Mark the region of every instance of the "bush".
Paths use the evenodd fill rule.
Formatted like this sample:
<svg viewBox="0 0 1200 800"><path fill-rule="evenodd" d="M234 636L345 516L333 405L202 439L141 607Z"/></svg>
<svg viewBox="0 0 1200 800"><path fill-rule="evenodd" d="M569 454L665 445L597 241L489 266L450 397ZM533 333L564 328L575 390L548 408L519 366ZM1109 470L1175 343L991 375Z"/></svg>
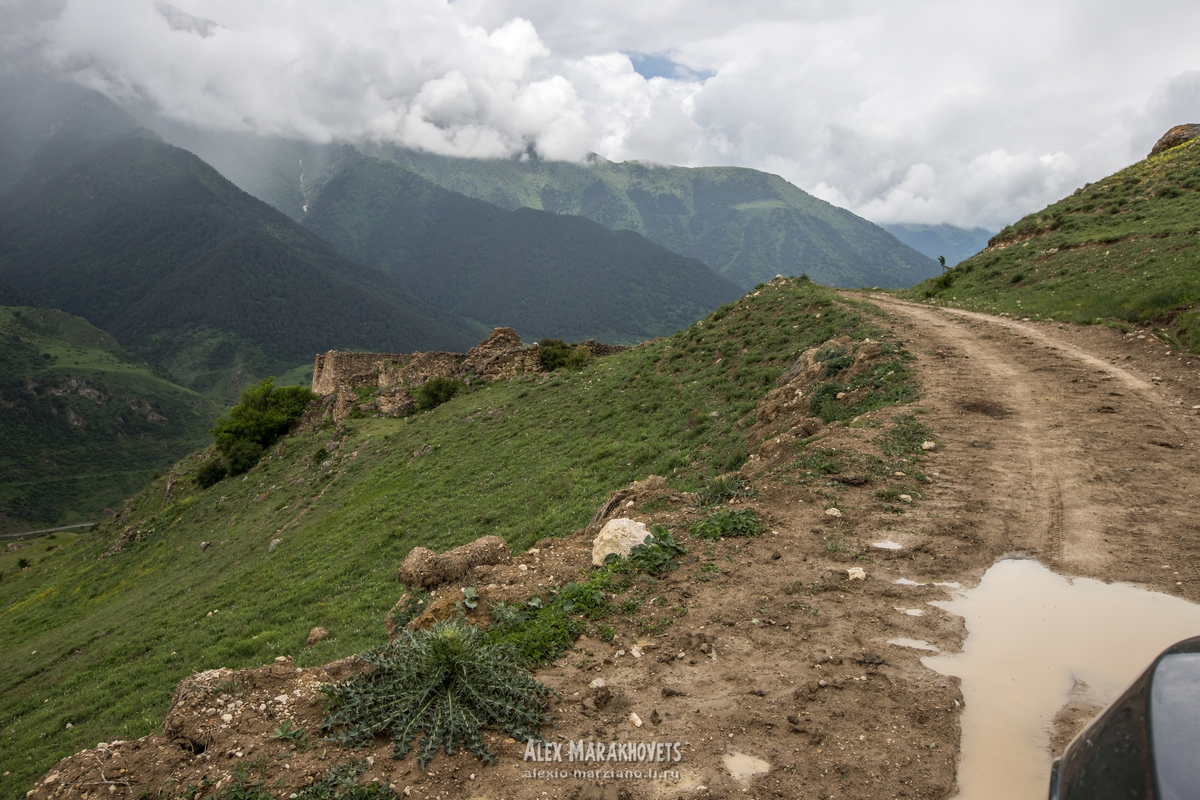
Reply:
<svg viewBox="0 0 1200 800"><path fill-rule="evenodd" d="M481 630L453 619L420 631L402 630L396 640L360 656L372 669L322 689L329 700L330 713L324 723L325 729L341 729L328 738L347 746L370 745L377 734L391 735L397 759L406 755L419 735L418 761L422 770L440 747L453 756L461 744L487 763L498 759L486 749L481 733L488 724L519 741L537 737L540 726L551 720L546 711L547 700L557 693L531 678L513 647L487 643Z"/></svg>
<svg viewBox="0 0 1200 800"><path fill-rule="evenodd" d="M240 403L232 408L227 417L222 417L210 431L215 438L217 450L223 455L229 475L241 474L254 466L265 449L275 443L302 414L315 396L307 387L295 386L276 388L271 377L242 392Z"/></svg>
<svg viewBox="0 0 1200 800"><path fill-rule="evenodd" d="M573 371L580 371L591 359L591 354L587 347L581 344L568 344L562 340L552 339L542 339L541 344L540 359L544 369L550 372L563 368Z"/></svg>
<svg viewBox="0 0 1200 800"><path fill-rule="evenodd" d="M229 473L223 461L219 458L214 458L204 463L198 470L196 480L199 486L204 489L209 488L227 477Z"/></svg>
<svg viewBox="0 0 1200 800"><path fill-rule="evenodd" d="M430 410L452 399L466 386L461 380L445 377L434 377L421 386L416 388L414 392L419 410Z"/></svg>

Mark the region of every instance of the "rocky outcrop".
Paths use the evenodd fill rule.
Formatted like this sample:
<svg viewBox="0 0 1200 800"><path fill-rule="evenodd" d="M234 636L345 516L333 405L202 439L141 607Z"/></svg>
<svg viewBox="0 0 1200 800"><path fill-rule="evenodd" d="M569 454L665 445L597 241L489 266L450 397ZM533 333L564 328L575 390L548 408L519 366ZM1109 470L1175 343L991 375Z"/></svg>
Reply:
<svg viewBox="0 0 1200 800"><path fill-rule="evenodd" d="M1155 143L1147 157L1152 157L1189 141L1200 137L1200 124L1181 124L1171 128Z"/></svg>

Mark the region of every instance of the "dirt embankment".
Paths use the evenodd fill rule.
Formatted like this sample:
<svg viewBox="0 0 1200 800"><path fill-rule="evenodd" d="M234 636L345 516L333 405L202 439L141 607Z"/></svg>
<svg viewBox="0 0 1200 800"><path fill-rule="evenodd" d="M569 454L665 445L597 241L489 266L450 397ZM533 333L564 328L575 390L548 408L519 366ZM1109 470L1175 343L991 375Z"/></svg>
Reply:
<svg viewBox="0 0 1200 800"><path fill-rule="evenodd" d="M875 298L915 357L923 396L913 407L874 412L849 425L808 426L800 437L771 436L745 469L758 494L733 506L756 508L769 526L762 536L707 543L694 539L680 569L658 579L642 578L622 600L637 600L639 611L613 620L613 641L587 637L537 677L560 691L550 741L565 742L680 742L681 760L662 766L666 777L528 777L531 770L575 770L576 764L525 762L525 744L488 736L500 763L487 766L470 755L437 756L423 772L412 755L393 761L389 742L351 753L317 741L320 713L314 686L335 676L282 663L253 672L209 674L181 695L162 736L97 748L65 760L33 791L32 797L208 796L234 779L239 766L282 799L305 788L336 763L370 757L363 779L385 782L403 796L424 798L947 797L954 795L961 697L956 682L922 667L919 650L888 643L903 636L956 652L966 634L959 619L925 603L947 596L939 581L972 585L1004 553L1028 553L1066 574L1136 582L1195 601L1200 593L1200 545L1195 534L1197 478L1195 455L1200 368L1145 334L1020 322ZM510 594L554 587L577 577L590 561L590 539L583 533L553 540L478 579ZM882 452L879 438L900 413L933 431L937 449L897 456ZM620 513L683 530L699 513L678 497L637 502ZM1060 747L1088 715L1064 712L1055 720L1054 741ZM763 760L770 771L736 776L725 759L744 755ZM309 730L307 749L285 735L296 726ZM886 540L901 549L873 547Z"/></svg>

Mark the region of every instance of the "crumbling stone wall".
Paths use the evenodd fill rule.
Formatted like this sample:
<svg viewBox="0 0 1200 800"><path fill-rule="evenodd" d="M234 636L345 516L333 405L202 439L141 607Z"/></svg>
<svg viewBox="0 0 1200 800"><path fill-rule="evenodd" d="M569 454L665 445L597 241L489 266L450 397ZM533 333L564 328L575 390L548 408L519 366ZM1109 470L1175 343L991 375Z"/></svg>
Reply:
<svg viewBox="0 0 1200 800"><path fill-rule="evenodd" d="M344 418L356 406L361 407L353 390L362 387L378 387L386 397L375 404L391 416L410 413L414 404L407 390L422 385L433 378L442 377L456 378L466 382L507 380L518 375L544 373L540 344L525 347L514 329L502 327L494 329L491 335L464 354L432 351L407 354L351 353L332 351L316 356L313 373L312 391L323 397L337 396L333 412L335 419ZM583 344L593 357L604 357L630 348L622 345L609 345L589 340Z"/></svg>

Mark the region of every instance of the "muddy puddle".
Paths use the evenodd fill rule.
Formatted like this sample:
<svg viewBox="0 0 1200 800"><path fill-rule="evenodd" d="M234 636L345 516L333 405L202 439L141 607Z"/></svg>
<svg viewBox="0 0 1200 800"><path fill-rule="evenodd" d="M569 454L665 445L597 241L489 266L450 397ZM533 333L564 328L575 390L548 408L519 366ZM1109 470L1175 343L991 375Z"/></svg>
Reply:
<svg viewBox="0 0 1200 800"><path fill-rule="evenodd" d="M1200 607L1185 600L1123 584L1110 584L1088 579L1067 580L1032 560L1003 560L988 570L977 587L952 600L932 603L964 618L968 634L962 654L927 656L921 661L938 672L961 677L965 708L962 718L962 748L958 779L960 800L983 800L1046 796L1051 760L1049 746L1051 726L1057 713L1068 703L1090 705L1087 717L1110 702L1167 646L1200 632Z"/></svg>

